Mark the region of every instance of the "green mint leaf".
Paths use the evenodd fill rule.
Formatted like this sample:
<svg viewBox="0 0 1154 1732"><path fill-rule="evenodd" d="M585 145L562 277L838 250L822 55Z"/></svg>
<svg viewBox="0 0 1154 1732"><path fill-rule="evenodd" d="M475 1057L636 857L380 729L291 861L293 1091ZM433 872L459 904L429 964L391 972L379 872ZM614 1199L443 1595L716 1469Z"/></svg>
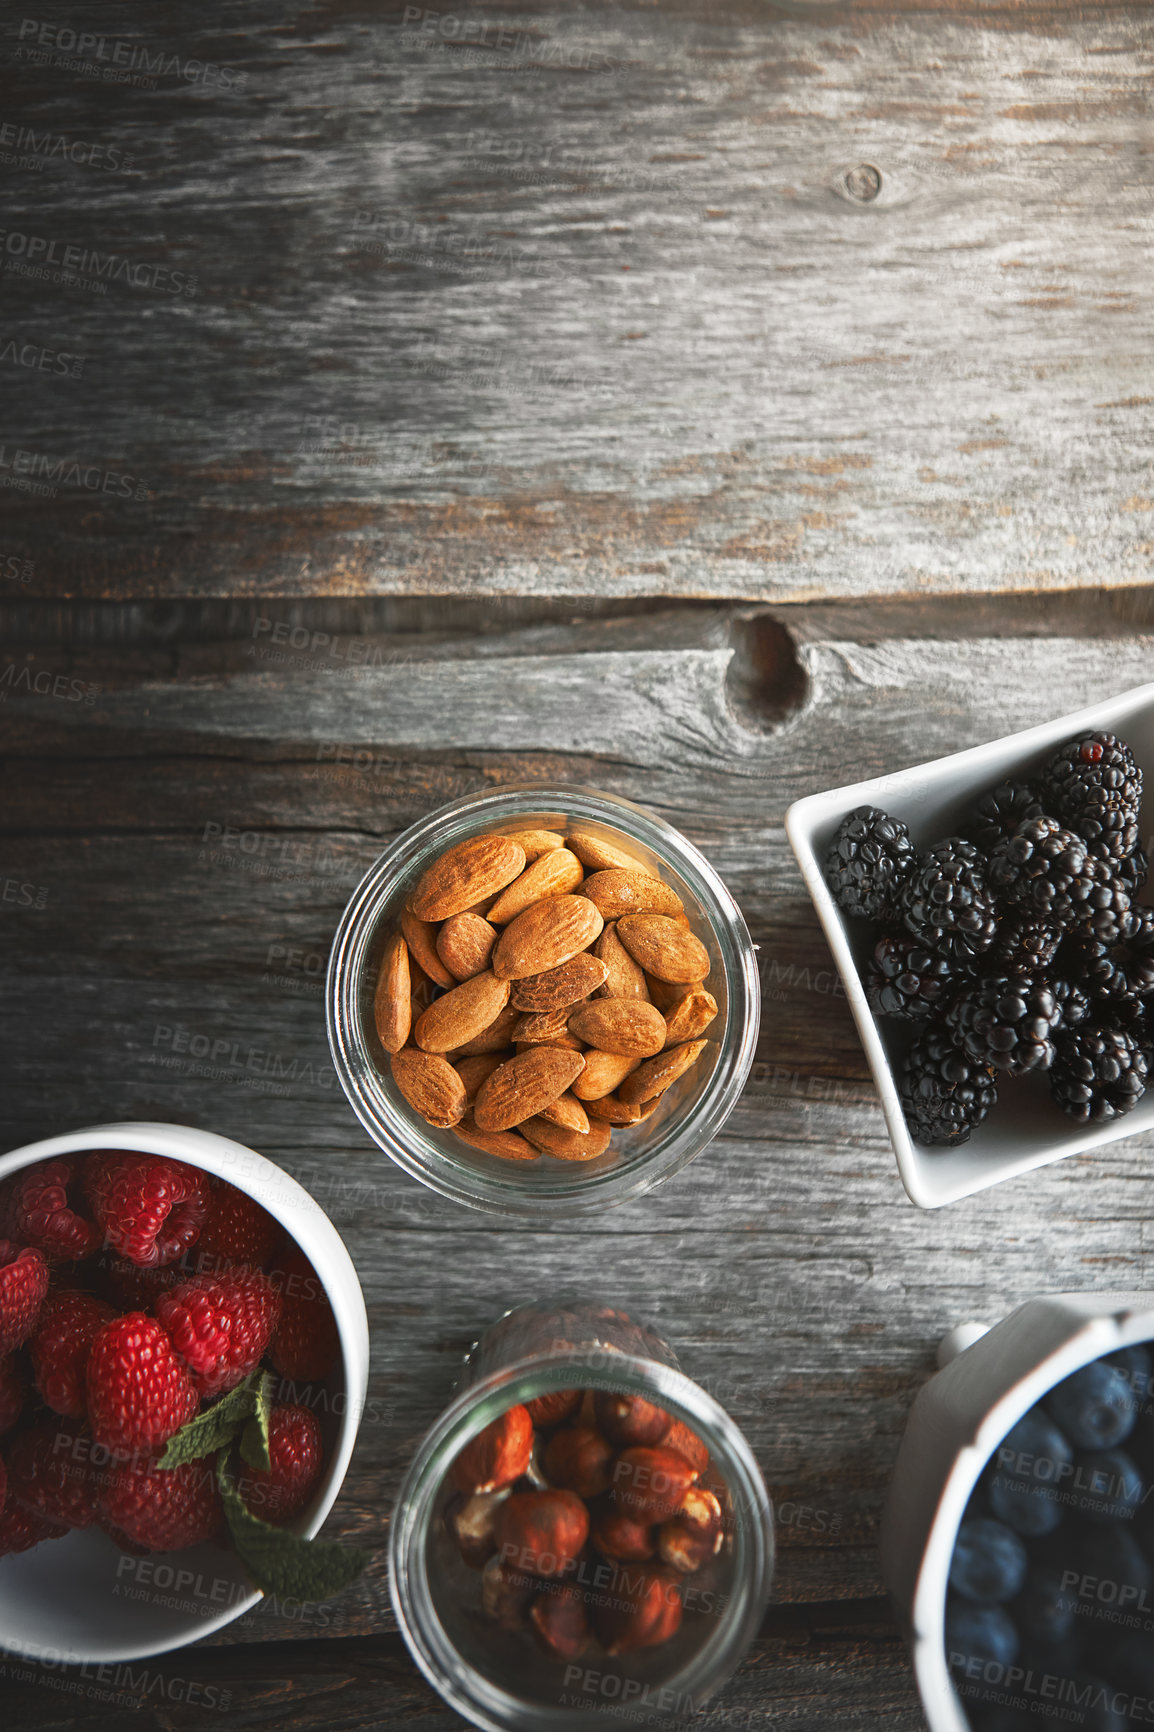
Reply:
<svg viewBox="0 0 1154 1732"><path fill-rule="evenodd" d="M272 1405L271 1398L274 1381L272 1374L266 1371L259 1378L253 1389L254 1405L253 1415L244 1426L239 1445L241 1458L251 1467L268 1472L271 1468L269 1449L269 1423Z"/></svg>
<svg viewBox="0 0 1154 1732"><path fill-rule="evenodd" d="M320 1539L309 1540L261 1520L249 1511L227 1473L228 1447L217 1453L217 1479L229 1528L237 1555L254 1585L267 1594L316 1602L336 1595L360 1575L369 1561L369 1553Z"/></svg>
<svg viewBox="0 0 1154 1732"><path fill-rule="evenodd" d="M175 1468L213 1453L232 1441L243 1424L253 1415L257 1401L254 1386L266 1374L255 1372L226 1394L211 1407L193 1417L170 1438L158 1464L160 1468Z"/></svg>

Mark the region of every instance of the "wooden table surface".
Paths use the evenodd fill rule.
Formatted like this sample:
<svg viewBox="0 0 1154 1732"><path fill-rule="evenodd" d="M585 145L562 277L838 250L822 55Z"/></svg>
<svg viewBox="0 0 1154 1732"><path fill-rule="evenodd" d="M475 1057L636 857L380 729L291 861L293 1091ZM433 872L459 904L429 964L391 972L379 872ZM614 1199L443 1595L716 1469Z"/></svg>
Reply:
<svg viewBox="0 0 1154 1732"><path fill-rule="evenodd" d="M362 1277L372 1330L371 1408L330 1527L377 1550L370 1573L338 1603L300 1619L260 1611L125 1682L0 1662L0 1704L17 1728L217 1728L225 1706L241 1725L303 1731L460 1726L415 1671L392 1622L383 1549L398 1481L478 1329L518 1299L575 1290L653 1319L750 1437L779 1510L776 1598L746 1665L696 1726L912 1731L924 1722L877 1568L877 1519L906 1415L946 1328L1048 1289L1154 1286L1148 1136L1121 1141L929 1215L907 1203L845 999L782 828L791 799L993 738L1152 677L1151 572L1148 13L1138 6L1019 3L517 5L212 4L156 23L110 0L0 25L15 139L0 264L0 964L8 1145L120 1117L211 1127L260 1149L305 1183L341 1228ZM427 1193L375 1151L344 1102L328 1059L320 991L327 950L347 894L390 838L448 798L518 780L583 782L646 803L697 842L729 884L760 947L763 1029L754 1074L724 1134L668 1187L590 1224L503 1228ZM35 237L86 252L78 284L22 275ZM186 1035L230 1043L210 1077L179 1055ZM125 41L150 57L132 86L103 77ZM98 35L78 71L67 31Z"/></svg>

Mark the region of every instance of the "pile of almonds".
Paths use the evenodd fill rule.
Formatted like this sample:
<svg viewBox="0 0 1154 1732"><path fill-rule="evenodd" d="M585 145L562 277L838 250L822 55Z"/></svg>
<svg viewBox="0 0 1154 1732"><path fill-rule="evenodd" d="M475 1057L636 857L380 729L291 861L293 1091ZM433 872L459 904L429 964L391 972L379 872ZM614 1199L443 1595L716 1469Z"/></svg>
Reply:
<svg viewBox="0 0 1154 1732"><path fill-rule="evenodd" d="M703 985L710 966L708 951L692 931L677 893L641 860L587 831L532 830L470 837L438 857L422 875L384 949L374 998L375 1024L397 1088L412 1109L434 1127L451 1129L468 1145L506 1160L531 1161L544 1154L568 1161L588 1161L605 1153L613 1127L634 1125L652 1114L665 1090L693 1067L708 1042L701 1037L717 1014L717 1002Z"/></svg>
<svg viewBox="0 0 1154 1732"><path fill-rule="evenodd" d="M458 1455L449 1474L454 1493L445 1507L445 1523L466 1564L481 1571L482 1610L504 1629L532 1636L547 1653L570 1662L596 1645L609 1656L659 1646L675 1635L682 1622L684 1581L720 1552L725 1538L722 1499L702 1482L710 1467L709 1450L683 1422L636 1394L565 1389L510 1408L477 1435Z"/></svg>

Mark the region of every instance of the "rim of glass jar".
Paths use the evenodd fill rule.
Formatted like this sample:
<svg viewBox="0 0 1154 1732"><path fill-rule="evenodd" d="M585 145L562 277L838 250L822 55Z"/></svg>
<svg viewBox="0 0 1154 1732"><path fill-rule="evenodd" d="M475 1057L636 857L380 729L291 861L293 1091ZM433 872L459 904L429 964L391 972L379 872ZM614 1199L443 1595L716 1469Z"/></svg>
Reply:
<svg viewBox="0 0 1154 1732"><path fill-rule="evenodd" d="M773 1505L750 1445L726 1411L684 1373L655 1361L606 1348L601 1356L587 1345L577 1349L527 1357L501 1367L459 1394L423 1439L401 1486L390 1526L389 1553L390 1594L401 1633L417 1666L434 1689L458 1712L486 1732L597 1732L613 1719L613 1702L586 1710L555 1708L514 1696L478 1672L454 1647L437 1614L428 1577L427 1538L438 1495L452 1461L473 1435L515 1403L581 1382L584 1387L623 1389L655 1399L704 1436L714 1463L725 1477L734 1506L752 1519L737 1522L732 1590L714 1636L680 1670L650 1688L673 1691L676 1699L701 1703L731 1679L758 1630L771 1591L776 1557ZM589 1374L593 1357L607 1368Z"/></svg>
<svg viewBox="0 0 1154 1732"><path fill-rule="evenodd" d="M623 1203L669 1180L693 1159L716 1137L739 1099L753 1061L760 1021L760 996L754 947L741 911L711 864L676 828L627 799L578 785L523 783L448 803L406 829L367 872L343 911L331 949L326 982L326 1020L331 1059L349 1104L369 1136L396 1164L430 1188L455 1201L490 1213L539 1219L590 1212ZM523 1184L512 1162L507 1173L460 1165L388 1100L361 1035L359 992L380 914L435 837L442 847L501 817L555 809L618 829L668 862L689 886L713 932L727 986L726 1020L714 1068L701 1095L649 1148L604 1173L583 1172L580 1164L563 1164L548 1188ZM461 836L444 837L456 827Z"/></svg>

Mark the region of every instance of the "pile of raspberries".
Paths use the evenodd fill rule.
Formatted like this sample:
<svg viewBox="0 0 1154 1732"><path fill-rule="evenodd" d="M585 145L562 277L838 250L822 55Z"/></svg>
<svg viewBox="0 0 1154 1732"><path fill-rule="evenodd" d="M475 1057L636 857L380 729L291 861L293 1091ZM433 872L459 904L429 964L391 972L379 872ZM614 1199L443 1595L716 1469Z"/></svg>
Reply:
<svg viewBox="0 0 1154 1732"><path fill-rule="evenodd" d="M0 1556L27 1549L76 1527L100 1526L127 1552L173 1551L219 1535L224 1518L211 1457L164 1470L157 1466L170 1436L266 1361L285 1379L320 1384L340 1354L332 1314L312 1266L276 1221L247 1194L189 1165L150 1154L111 1150L47 1160L14 1173L0 1185ZM272 1407L269 1429L270 1471L242 1465L234 1481L252 1514L281 1523L303 1508L323 1466L320 1426L311 1406L295 1402Z"/></svg>
<svg viewBox="0 0 1154 1732"><path fill-rule="evenodd" d="M1154 1063L1154 908L1138 905L1150 865L1139 841L1142 774L1127 743L1109 732L1094 732L1068 742L1052 755L1035 779L1007 780L981 798L961 831L918 852L903 821L873 807L860 807L844 819L827 851L824 876L838 904L847 914L881 926L865 985L874 1014L914 1023L918 1032L898 1072L902 1106L913 1139L922 1145L960 1146L993 1108L1004 1079L1045 1070L1053 1102L1078 1123L1102 1123L1131 1111L1143 1095Z"/></svg>

